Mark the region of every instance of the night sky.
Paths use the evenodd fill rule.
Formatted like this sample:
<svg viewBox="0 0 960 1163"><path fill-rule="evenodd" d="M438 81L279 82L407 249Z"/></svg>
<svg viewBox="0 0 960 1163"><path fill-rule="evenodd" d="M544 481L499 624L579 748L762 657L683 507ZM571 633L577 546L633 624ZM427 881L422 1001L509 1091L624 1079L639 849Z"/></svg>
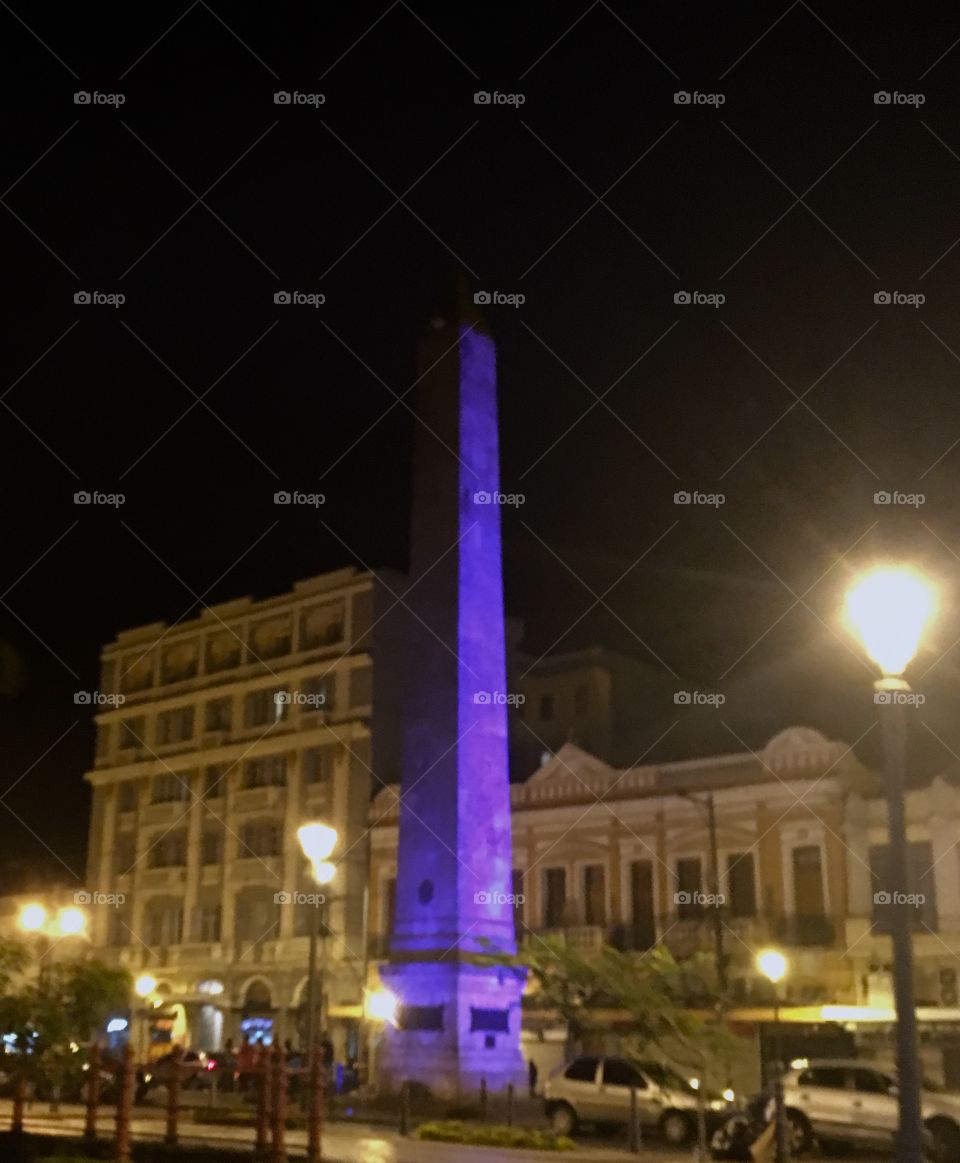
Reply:
<svg viewBox="0 0 960 1163"><path fill-rule="evenodd" d="M19 687L0 702L3 748L0 886L82 872L93 736L91 716L72 696L97 686L99 648L125 626L195 616L202 601L281 593L299 578L348 564L406 566L411 439L417 340L452 269L465 270L475 288L526 299L486 309L499 348L503 488L527 499L504 514L507 602L533 654L601 642L649 664L651 696L635 709L655 760L760 747L778 729L801 722L853 743L868 763L879 753L870 673L838 624L838 606L850 574L881 557L910 560L942 584L942 611L912 675L928 701L913 718L913 776L954 767L960 747L957 717L960 412L960 11L949 5L666 4L340 5L26 6L0 9L4 45L2 479L4 546L0 636L19 657ZM722 711L674 707L675 689L722 691ZM325 493L321 511L275 507L277 489ZM75 506L82 489L125 494L121 508ZM724 494L722 506L674 504L679 490ZM274 304L278 291L325 295L323 306ZM925 495L916 505L875 505L878 490ZM127 297L122 306L74 303L78 291ZM123 96L123 102L74 104L76 91ZM323 94L308 104L275 104L274 93ZM511 101L475 104L476 91L511 95ZM726 299L676 304L679 291ZM926 301L875 303L879 291Z"/></svg>

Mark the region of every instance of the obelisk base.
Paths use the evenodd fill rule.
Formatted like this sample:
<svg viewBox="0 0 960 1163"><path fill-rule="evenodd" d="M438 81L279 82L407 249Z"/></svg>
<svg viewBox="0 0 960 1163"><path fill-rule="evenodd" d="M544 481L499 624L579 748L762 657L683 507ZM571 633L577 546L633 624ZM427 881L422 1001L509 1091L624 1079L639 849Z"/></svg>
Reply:
<svg viewBox="0 0 960 1163"><path fill-rule="evenodd" d="M378 1088L383 1093L398 1093L403 1081L414 1081L426 1086L435 1097L477 1099L483 1079L490 1095L502 1092L510 1082L523 1094L528 1072L519 1048L521 1016L520 1000L525 982L525 971L516 969L433 962L383 964L378 972L384 985L400 999L399 1018L401 1028L387 1027L379 1055Z"/></svg>

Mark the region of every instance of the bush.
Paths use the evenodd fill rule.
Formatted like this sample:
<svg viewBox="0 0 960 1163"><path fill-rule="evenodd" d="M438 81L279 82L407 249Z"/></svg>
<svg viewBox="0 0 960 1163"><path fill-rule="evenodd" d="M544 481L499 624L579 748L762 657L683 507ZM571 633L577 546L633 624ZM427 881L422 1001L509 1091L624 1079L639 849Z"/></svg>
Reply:
<svg viewBox="0 0 960 1163"><path fill-rule="evenodd" d="M537 1130L493 1125L474 1124L470 1125L455 1121L438 1121L423 1124L418 1128L417 1137L424 1140L463 1144L554 1151L564 1151L574 1149L575 1143L567 1137Z"/></svg>

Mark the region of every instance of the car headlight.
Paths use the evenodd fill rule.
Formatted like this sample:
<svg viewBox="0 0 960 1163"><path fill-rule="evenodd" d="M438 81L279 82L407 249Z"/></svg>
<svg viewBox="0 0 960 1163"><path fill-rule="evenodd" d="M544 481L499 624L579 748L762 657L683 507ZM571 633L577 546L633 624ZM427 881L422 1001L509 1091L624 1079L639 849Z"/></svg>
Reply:
<svg viewBox="0 0 960 1163"><path fill-rule="evenodd" d="M716 1112L725 1110L728 1104L724 1099L714 1099L709 1101L709 1110Z"/></svg>

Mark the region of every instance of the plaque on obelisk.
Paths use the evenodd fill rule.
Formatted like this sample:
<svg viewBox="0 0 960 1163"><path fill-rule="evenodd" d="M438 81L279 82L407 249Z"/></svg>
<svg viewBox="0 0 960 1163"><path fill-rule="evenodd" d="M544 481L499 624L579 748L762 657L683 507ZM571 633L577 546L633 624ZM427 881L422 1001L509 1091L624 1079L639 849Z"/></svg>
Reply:
<svg viewBox="0 0 960 1163"><path fill-rule="evenodd" d="M397 1026L388 1028L380 1056L380 1084L394 1090L405 1080L418 1080L440 1096L475 1092L483 1078L491 1089L523 1082L524 1068L519 1046L523 972L479 963L477 957L493 950L515 952L502 570L496 364L494 343L462 279L457 281L421 345L414 458L408 630L396 905L389 960L380 976L400 1001Z"/></svg>

